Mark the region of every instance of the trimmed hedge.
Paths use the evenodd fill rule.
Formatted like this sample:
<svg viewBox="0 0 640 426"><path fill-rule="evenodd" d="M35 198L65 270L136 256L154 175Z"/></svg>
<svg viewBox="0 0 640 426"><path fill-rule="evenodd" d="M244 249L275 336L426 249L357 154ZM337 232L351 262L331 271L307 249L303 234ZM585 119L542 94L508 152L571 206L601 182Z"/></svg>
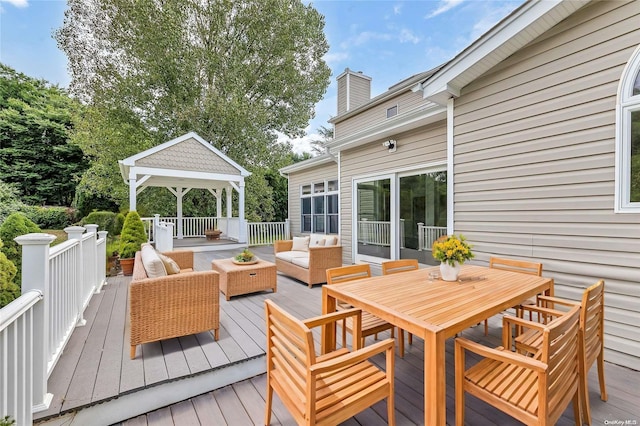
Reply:
<svg viewBox="0 0 640 426"><path fill-rule="evenodd" d="M144 225L139 215L136 211L130 211L127 215L125 219L121 234L119 255L121 259L133 258L136 252L140 250L142 244L148 241L146 233L144 229Z"/></svg>
<svg viewBox="0 0 640 426"><path fill-rule="evenodd" d="M123 214L106 211L94 211L81 220L81 225L83 226L87 224L96 224L100 227L97 229L107 231L109 236L115 236L121 233L123 225L125 219Z"/></svg>
<svg viewBox="0 0 640 426"><path fill-rule="evenodd" d="M27 217L42 229L62 229L76 222L75 210L65 207L52 207L30 206L24 206L20 211L24 213Z"/></svg>
<svg viewBox="0 0 640 426"><path fill-rule="evenodd" d="M14 241L15 237L31 233L37 233L41 232L39 227L22 213L13 213L7 217L0 227L0 240L4 241L0 251L15 265L16 271L14 281L15 285L19 288L21 284L21 280L22 250L20 245ZM20 294L18 289L18 295Z"/></svg>
<svg viewBox="0 0 640 426"><path fill-rule="evenodd" d="M15 278L17 270L15 265L10 261L2 251L0 251L0 308L1 308L7 305L12 301L20 296L21 290L19 286L15 284L14 278ZM0 250L3 245L2 240L0 240Z"/></svg>

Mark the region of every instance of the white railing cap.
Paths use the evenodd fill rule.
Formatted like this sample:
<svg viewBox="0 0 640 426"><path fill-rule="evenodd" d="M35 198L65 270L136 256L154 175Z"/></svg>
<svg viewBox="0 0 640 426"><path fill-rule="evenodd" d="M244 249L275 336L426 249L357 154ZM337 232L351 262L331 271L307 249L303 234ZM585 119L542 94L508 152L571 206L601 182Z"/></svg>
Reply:
<svg viewBox="0 0 640 426"><path fill-rule="evenodd" d="M32 233L15 237L14 241L21 245L38 245L49 244L57 238L54 235L45 233Z"/></svg>

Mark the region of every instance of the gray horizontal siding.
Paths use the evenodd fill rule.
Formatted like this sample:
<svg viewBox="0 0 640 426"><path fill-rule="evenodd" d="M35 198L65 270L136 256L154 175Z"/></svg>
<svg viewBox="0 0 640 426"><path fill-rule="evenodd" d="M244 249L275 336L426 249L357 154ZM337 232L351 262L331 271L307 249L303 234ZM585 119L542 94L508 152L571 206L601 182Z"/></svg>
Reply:
<svg viewBox="0 0 640 426"><path fill-rule="evenodd" d="M394 136L397 142L397 152L389 153L387 149L381 145L382 141L378 141L350 150L341 152L340 212L341 216L341 231L343 246L343 263L348 264L353 263L352 250L352 216L353 212L352 201L353 179L367 175L392 173L446 160L446 126L444 121L409 132Z"/></svg>
<svg viewBox="0 0 640 426"><path fill-rule="evenodd" d="M631 2L595 2L582 9L466 87L455 103L455 185L455 231L462 233L473 243L478 262L486 262L491 255L535 259L544 263L544 273L554 277L557 295L579 299L584 288L603 278L606 283L606 359L640 370L640 258L640 215L614 213L615 145L615 109L618 84L623 69L640 40L640 2Z"/></svg>
<svg viewBox="0 0 640 426"><path fill-rule="evenodd" d="M363 111L341 122L335 123L335 134L336 138L343 138L367 128L379 124L387 119L386 114L387 109L394 106L398 105L398 116L408 112L418 107L427 104L431 103L423 98L421 92L414 92L407 90L388 100Z"/></svg>

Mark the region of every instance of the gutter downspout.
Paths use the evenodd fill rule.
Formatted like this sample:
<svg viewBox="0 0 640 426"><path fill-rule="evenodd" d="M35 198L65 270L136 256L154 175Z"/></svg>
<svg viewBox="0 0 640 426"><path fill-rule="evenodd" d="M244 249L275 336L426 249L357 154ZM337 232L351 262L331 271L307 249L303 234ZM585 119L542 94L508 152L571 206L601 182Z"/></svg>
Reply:
<svg viewBox="0 0 640 426"><path fill-rule="evenodd" d="M454 122L454 98L452 95L447 102L447 181L447 233L450 235L454 233L454 217L455 213L454 192Z"/></svg>

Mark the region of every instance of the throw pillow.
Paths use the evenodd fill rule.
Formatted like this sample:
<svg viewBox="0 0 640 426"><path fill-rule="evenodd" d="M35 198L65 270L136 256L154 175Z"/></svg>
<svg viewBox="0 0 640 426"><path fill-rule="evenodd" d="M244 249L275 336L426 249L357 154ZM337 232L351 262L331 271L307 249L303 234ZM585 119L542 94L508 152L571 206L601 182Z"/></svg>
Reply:
<svg viewBox="0 0 640 426"><path fill-rule="evenodd" d="M303 251L307 252L308 250L310 238L307 236L305 237L293 237L292 251Z"/></svg>
<svg viewBox="0 0 640 426"><path fill-rule="evenodd" d="M180 268L179 266L172 258L161 253L157 253L162 262L168 275L176 274L180 272Z"/></svg>
<svg viewBox="0 0 640 426"><path fill-rule="evenodd" d="M309 248L323 246L325 245L325 240L324 235L311 234L310 237Z"/></svg>
<svg viewBox="0 0 640 426"><path fill-rule="evenodd" d="M338 244L338 237L336 236L329 236L325 238L325 246L333 246Z"/></svg>
<svg viewBox="0 0 640 426"><path fill-rule="evenodd" d="M141 246L141 256L142 262L148 278L156 278L168 275L162 261L158 255L157 251L149 244Z"/></svg>

